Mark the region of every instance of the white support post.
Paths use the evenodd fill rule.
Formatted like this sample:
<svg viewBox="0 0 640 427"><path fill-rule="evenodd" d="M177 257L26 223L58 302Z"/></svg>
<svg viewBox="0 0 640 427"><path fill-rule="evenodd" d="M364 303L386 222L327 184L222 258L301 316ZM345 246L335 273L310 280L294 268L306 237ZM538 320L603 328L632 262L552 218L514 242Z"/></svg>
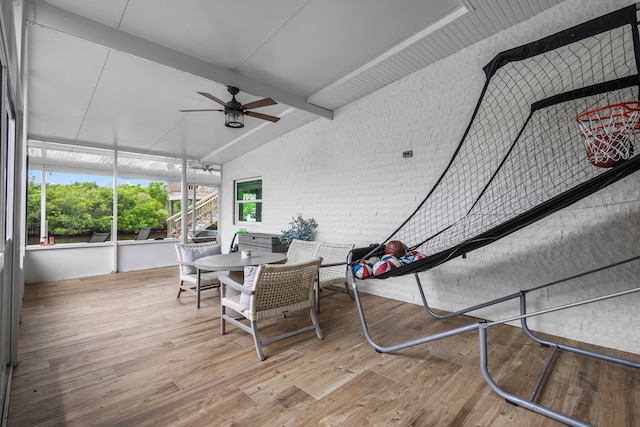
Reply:
<svg viewBox="0 0 640 427"><path fill-rule="evenodd" d="M191 225L193 237L195 237L197 229L197 213L196 209L197 201L197 185L195 184L193 185L192 200L192 218Z"/></svg>
<svg viewBox="0 0 640 427"><path fill-rule="evenodd" d="M42 243L42 238L48 238L48 226L46 218L46 171L44 165L43 165L41 173L41 214L40 219L41 217L40 224L40 243Z"/></svg>
<svg viewBox="0 0 640 427"><path fill-rule="evenodd" d="M118 209L118 187L117 189L118 181L118 150L114 150L113 175L113 199L112 216L113 218L111 226L112 245L113 255L113 261L112 272L114 273L118 271L118 254L117 237L118 223L117 219Z"/></svg>
<svg viewBox="0 0 640 427"><path fill-rule="evenodd" d="M188 210L188 195L187 172L187 162L185 158L182 159L181 189L181 243L188 243L188 216L187 218Z"/></svg>

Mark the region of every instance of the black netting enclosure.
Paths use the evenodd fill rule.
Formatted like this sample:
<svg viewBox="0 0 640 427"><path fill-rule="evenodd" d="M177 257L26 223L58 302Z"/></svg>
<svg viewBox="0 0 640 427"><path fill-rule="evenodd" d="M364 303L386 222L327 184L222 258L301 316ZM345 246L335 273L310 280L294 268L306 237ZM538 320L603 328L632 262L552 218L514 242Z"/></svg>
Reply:
<svg viewBox="0 0 640 427"><path fill-rule="evenodd" d="M526 299L533 292L628 263L640 261L640 255L570 277L518 291L453 312L437 312L430 307L419 274L458 256L493 242L574 203L640 169L639 141L640 125L639 39L636 4L529 44L500 53L485 67L486 81L470 122L445 170L416 209L383 243L351 251L348 263L353 294L366 340L377 352L388 353L473 331L478 331L480 370L490 388L510 403L571 426L585 427L591 424L537 401L560 353L567 352L640 370L639 362L549 340L539 336L526 324L529 318L640 292L637 282L627 289L557 306L530 311ZM519 315L494 320L480 320L469 316L467 325L446 328L394 344L395 332L370 332L357 279L393 277L413 273L425 311L433 318L441 321L499 304L519 302ZM517 321L531 340L549 349L549 357L529 398L506 391L492 378L488 366L489 357L487 331L494 326Z"/></svg>
<svg viewBox="0 0 640 427"><path fill-rule="evenodd" d="M379 246L360 253L352 259L352 266L381 251L385 243L394 240L402 241L410 250L417 250L425 257L371 277L382 278L424 271L458 256L490 243L575 202L640 169L637 128L628 133L629 155L613 166L594 165L587 155L587 142L576 120L580 114L609 105L638 101L640 86L638 74L640 57L636 4L537 41L500 53L485 67L486 83L466 131L446 169L414 212Z"/></svg>

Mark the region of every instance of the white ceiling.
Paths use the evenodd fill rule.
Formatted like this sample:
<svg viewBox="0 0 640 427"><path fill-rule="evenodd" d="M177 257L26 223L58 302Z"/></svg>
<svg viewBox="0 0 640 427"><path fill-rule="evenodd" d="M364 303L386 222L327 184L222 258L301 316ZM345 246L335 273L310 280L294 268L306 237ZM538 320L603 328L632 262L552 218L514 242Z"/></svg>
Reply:
<svg viewBox="0 0 640 427"><path fill-rule="evenodd" d="M179 157L207 164L221 164L315 119L331 120L333 111L413 72L561 2L557 0L403 0L274 0L270 1L228 0L35 0L28 14L28 137L32 139ZM195 93L208 92L223 100L230 100L227 85L239 86L241 92L237 97L241 104L269 96L279 103L254 111L282 117L277 124L246 116L244 129L227 129L221 112L181 113L180 109L219 108L218 104Z"/></svg>

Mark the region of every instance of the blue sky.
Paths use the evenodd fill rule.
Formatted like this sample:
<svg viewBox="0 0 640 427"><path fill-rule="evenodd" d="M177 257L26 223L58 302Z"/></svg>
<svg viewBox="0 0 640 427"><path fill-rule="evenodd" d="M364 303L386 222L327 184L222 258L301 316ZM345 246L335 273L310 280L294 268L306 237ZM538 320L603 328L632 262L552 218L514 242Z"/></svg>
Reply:
<svg viewBox="0 0 640 427"><path fill-rule="evenodd" d="M47 183L67 185L76 182L94 182L101 186L112 186L113 178L109 176L89 175L65 173L53 172L47 172L46 181ZM119 178L119 184L129 184L134 185L139 184L146 187L151 180L124 178ZM28 180L32 180L37 185L41 183L41 171L30 170L28 176Z"/></svg>

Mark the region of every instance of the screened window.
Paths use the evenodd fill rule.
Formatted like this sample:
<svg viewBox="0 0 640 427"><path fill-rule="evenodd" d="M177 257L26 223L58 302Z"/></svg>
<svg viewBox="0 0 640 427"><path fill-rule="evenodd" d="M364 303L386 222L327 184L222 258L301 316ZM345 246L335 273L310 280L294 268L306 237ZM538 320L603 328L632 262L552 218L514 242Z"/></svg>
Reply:
<svg viewBox="0 0 640 427"><path fill-rule="evenodd" d="M243 180L236 181L235 186L235 202L236 222L240 223L245 222L262 222L262 179L256 178Z"/></svg>
<svg viewBox="0 0 640 427"><path fill-rule="evenodd" d="M188 231L196 234L205 230L215 230L217 225L217 186L220 181L220 171L210 167L205 168L194 162L188 164L181 159L127 152L30 140L28 144L28 162L29 184L27 190L27 212L28 244L51 243L52 237L54 243L86 242L93 232L112 232L111 240L151 239L161 237L181 237L181 181L184 165L189 189L199 189L192 195L189 190Z"/></svg>
<svg viewBox="0 0 640 427"><path fill-rule="evenodd" d="M139 239L143 240L161 237L167 237L167 220L169 216L169 202L167 188L167 182L154 180L148 180L124 177L119 176L117 190L117 227L118 231L117 236L118 240L130 240ZM152 229L148 234L140 231L147 228Z"/></svg>
<svg viewBox="0 0 640 427"><path fill-rule="evenodd" d="M111 232L113 216L113 178L99 175L77 174L58 172L37 171L32 169L29 173L29 179L27 191L27 224L28 234L27 245L39 244L86 242L93 232Z"/></svg>

